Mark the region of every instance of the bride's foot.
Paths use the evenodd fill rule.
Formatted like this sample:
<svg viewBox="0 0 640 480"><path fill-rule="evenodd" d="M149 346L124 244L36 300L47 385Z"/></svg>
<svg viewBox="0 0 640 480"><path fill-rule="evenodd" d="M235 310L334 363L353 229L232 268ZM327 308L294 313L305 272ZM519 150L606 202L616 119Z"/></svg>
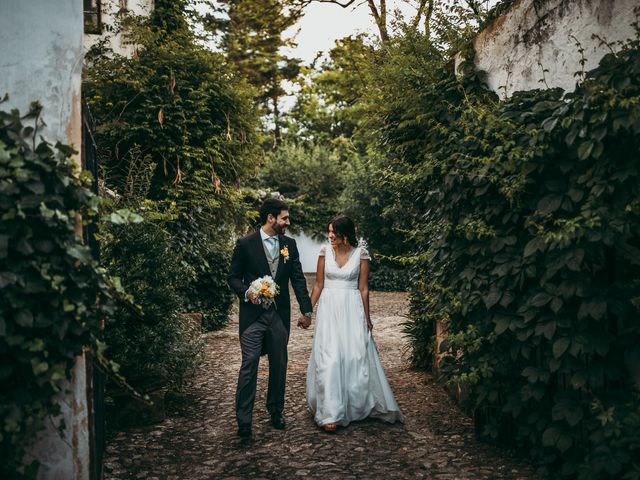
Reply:
<svg viewBox="0 0 640 480"><path fill-rule="evenodd" d="M324 425L323 424L323 429L327 432L334 432L337 428L337 424L335 423L328 423Z"/></svg>

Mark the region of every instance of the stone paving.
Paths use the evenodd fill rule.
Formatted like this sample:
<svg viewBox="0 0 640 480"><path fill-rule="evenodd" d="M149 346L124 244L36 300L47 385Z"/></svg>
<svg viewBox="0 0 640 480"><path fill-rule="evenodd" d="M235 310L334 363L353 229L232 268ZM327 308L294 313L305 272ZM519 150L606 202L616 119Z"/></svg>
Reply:
<svg viewBox="0 0 640 480"><path fill-rule="evenodd" d="M234 394L240 359L237 318L235 314L226 328L206 335L207 357L200 374L183 399L171 406L167 420L153 426L132 428L110 434L105 457L105 479L282 479L297 478L350 479L422 478L429 479L537 479L528 463L496 447L480 443L475 439L471 420L462 413L430 375L408 368L407 344L400 327L408 308L406 295L401 293L372 292L371 311L375 325L374 334L388 378L407 420L406 425L390 425L374 420L358 422L331 434L317 428L305 402L305 379L313 332L292 327L289 349L289 364L285 413L287 428L283 431L272 429L265 406L267 370L266 358L261 359L252 439L248 441L237 438L234 411Z"/></svg>

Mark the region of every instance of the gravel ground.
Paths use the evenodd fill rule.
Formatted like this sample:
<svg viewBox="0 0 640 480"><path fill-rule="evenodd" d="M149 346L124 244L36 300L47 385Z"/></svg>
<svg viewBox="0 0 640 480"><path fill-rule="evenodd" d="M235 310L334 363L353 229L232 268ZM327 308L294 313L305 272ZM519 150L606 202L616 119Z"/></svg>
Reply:
<svg viewBox="0 0 640 480"><path fill-rule="evenodd" d="M329 435L316 426L305 402L305 379L313 332L293 327L289 345L289 364L285 413L287 428L283 432L272 428L265 408L267 363L264 356L260 366L252 439L241 441L236 435L234 396L240 360L237 315L233 315L226 329L206 335L206 360L197 378L180 403L173 402L164 421L153 426L131 428L110 434L105 458L105 479L260 479L318 478L329 479L422 478L433 479L535 479L533 469L526 461L496 447L480 443L475 439L471 420L461 411L428 373L409 369L407 346L401 327L408 309L407 294L395 292L372 292L371 303L374 331L382 362L397 399L407 418L405 425L390 425L374 420L364 420Z"/></svg>

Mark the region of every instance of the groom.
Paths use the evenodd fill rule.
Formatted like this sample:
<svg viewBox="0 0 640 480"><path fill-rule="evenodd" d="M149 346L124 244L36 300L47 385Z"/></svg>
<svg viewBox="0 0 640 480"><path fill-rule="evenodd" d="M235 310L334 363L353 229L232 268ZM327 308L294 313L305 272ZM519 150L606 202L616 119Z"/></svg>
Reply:
<svg viewBox="0 0 640 480"><path fill-rule="evenodd" d="M295 241L283 235L290 223L288 205L279 199L269 198L261 206L259 214L262 226L259 231L238 240L233 253L227 282L240 298L240 340L242 359L236 394L236 414L239 437L251 437L252 412L256 394L257 374L261 352L269 355L269 375L267 401L267 409L270 413L273 427L277 429L285 429L285 420L283 416L287 362L287 346L290 330L290 306L289 285L290 281L303 314L298 323L305 329L310 325L312 308ZM275 301L275 306L265 310L248 290L252 280L269 274L279 286L280 292Z"/></svg>

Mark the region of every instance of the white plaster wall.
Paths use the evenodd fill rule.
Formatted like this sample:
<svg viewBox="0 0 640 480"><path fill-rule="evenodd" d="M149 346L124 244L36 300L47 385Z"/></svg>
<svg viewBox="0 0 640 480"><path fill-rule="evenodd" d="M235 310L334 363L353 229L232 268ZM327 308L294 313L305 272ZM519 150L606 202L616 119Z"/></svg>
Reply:
<svg viewBox="0 0 640 480"><path fill-rule="evenodd" d="M0 96L9 93L9 102L0 105L1 109L18 108L25 114L31 102L38 101L44 106L43 119L47 125L41 132L46 139L54 144L57 139L72 145L78 150L81 144L81 111L80 94L83 53L82 48L83 29L82 0L0 0L0 39L2 46L0 50Z"/></svg>
<svg viewBox="0 0 640 480"><path fill-rule="evenodd" d="M120 31L119 13L121 9L121 4L126 4L126 9L130 15L145 16L151 13L153 6L153 0L112 0L102 0L101 6L101 10L103 30L101 34L84 34L84 41L85 52L94 45L100 41L105 40L114 52L124 56L131 57L134 52L134 45L128 44Z"/></svg>
<svg viewBox="0 0 640 480"><path fill-rule="evenodd" d="M84 354L76 359L76 363L72 371L72 381L66 384L63 390L56 398L61 408L61 416L46 422L46 428L35 443L30 453L30 457L37 459L40 463L37 480L90 480L90 449L87 395L86 358ZM56 428L63 419L66 427L62 438Z"/></svg>
<svg viewBox="0 0 640 480"><path fill-rule="evenodd" d="M586 59L585 71L595 68L602 57L611 50L600 40L613 44L614 51L619 48L618 42L633 38L636 34L631 24L636 19L634 8L640 6L640 0L516 0L509 10L478 35L474 42L476 53L476 66L488 73L487 85L504 99L517 91L551 87L560 87L567 91L574 91L577 79L573 74L582 70L578 42L582 45ZM540 81L543 77L543 68L546 84ZM456 68L461 59L457 57Z"/></svg>
<svg viewBox="0 0 640 480"><path fill-rule="evenodd" d="M43 107L42 118L47 125L39 133L52 144L58 141L71 145L79 151L81 147L81 88L83 24L83 0L0 0L0 73L0 95L9 94L9 102L0 105L1 109L17 108L25 114L31 102L38 101ZM82 355L76 359L72 380L57 398L62 410L61 417L47 422L47 429L40 436L29 455L41 462L38 478L50 480L89 479L89 435L85 359ZM55 427L63 418L66 428L62 438Z"/></svg>
<svg viewBox="0 0 640 480"><path fill-rule="evenodd" d="M287 235L295 240L299 251L303 272L308 273L316 273L318 254L323 243L313 239L308 236L303 232L302 232L296 236L290 233Z"/></svg>

